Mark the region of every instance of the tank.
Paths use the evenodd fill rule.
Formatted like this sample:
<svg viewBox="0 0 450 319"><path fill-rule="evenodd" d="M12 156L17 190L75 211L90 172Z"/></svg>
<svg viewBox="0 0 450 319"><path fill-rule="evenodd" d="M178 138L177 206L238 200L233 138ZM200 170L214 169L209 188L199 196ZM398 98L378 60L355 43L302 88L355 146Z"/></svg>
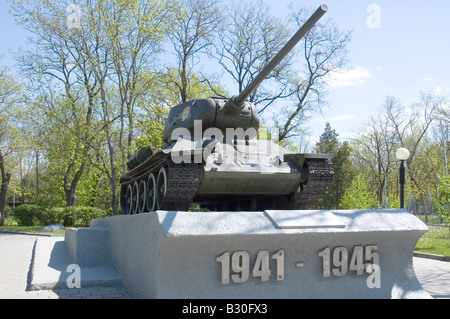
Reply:
<svg viewBox="0 0 450 319"><path fill-rule="evenodd" d="M120 178L120 204L124 214L133 214L164 210L187 211L193 203L210 210L233 211L261 211L269 209L313 209L325 193L333 178L333 172L330 154L307 154L295 153L271 141L258 139L257 134L260 123L255 105L247 100L250 95L325 13L328 8L322 4L316 11L257 76L240 94L227 99L214 97L189 101L171 108L163 134L164 147L155 152L148 148L142 148L131 157L127 164L129 170Z"/></svg>

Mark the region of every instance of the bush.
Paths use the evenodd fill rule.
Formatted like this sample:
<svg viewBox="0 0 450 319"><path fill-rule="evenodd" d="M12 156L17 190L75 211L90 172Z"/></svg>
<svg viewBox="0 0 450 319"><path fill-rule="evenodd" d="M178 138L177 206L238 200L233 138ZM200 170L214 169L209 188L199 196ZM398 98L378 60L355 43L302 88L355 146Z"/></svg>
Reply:
<svg viewBox="0 0 450 319"><path fill-rule="evenodd" d="M444 221L446 225L450 223L450 176L444 175L440 175L438 178L437 192L438 196L434 202L434 207L438 212L440 216Z"/></svg>
<svg viewBox="0 0 450 319"><path fill-rule="evenodd" d="M19 224L15 217L14 217L10 215L10 217L8 217L5 221L4 227L5 226L19 226Z"/></svg>
<svg viewBox="0 0 450 319"><path fill-rule="evenodd" d="M44 226L62 223L65 227L72 226L89 227L91 219L101 218L111 215L106 211L92 207L75 207L53 208L47 208L35 205L24 204L13 210L13 216L17 221L20 226Z"/></svg>
<svg viewBox="0 0 450 319"><path fill-rule="evenodd" d="M8 217L12 216L12 208L10 206L6 206L5 213L5 218L8 219Z"/></svg>
<svg viewBox="0 0 450 319"><path fill-rule="evenodd" d="M12 213L13 217L16 219L20 226L26 226L41 225L41 216L45 216L47 212L44 212L46 209L37 205L24 204L14 209Z"/></svg>
<svg viewBox="0 0 450 319"><path fill-rule="evenodd" d="M77 216L77 208L75 207L65 207L63 208L59 208L62 220L62 224L67 227L72 226L73 226L76 224Z"/></svg>
<svg viewBox="0 0 450 319"><path fill-rule="evenodd" d="M62 209L61 215L62 217L62 223L66 226L76 226L87 227L90 225L90 221L94 219L106 217L110 215L108 212L94 207L66 207Z"/></svg>
<svg viewBox="0 0 450 319"><path fill-rule="evenodd" d="M52 208L45 208L41 210L39 215L37 216L38 222L40 226L52 225L61 223L61 218L56 209Z"/></svg>
<svg viewBox="0 0 450 319"><path fill-rule="evenodd" d="M111 215L106 211L93 207L79 207L79 221L81 222L80 226L86 226L86 227L90 225L91 220L106 217Z"/></svg>

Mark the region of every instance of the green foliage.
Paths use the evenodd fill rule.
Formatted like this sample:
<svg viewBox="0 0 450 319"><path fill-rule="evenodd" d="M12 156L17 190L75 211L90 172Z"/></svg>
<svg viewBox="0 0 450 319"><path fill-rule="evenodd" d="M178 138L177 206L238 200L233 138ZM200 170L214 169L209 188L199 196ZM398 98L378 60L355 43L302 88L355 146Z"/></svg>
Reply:
<svg viewBox="0 0 450 319"><path fill-rule="evenodd" d="M111 215L108 212L97 208L89 207L75 207L53 208L48 208L36 205L24 204L14 209L12 215L17 222L19 226L43 226L63 223L64 226L75 226L88 227L92 219L101 218Z"/></svg>
<svg viewBox="0 0 450 319"><path fill-rule="evenodd" d="M434 203L435 208L439 214L444 220L446 224L450 224L450 176L446 175L439 175L438 178L437 193L437 197Z"/></svg>
<svg viewBox="0 0 450 319"><path fill-rule="evenodd" d="M11 216L12 216L12 208L8 206L7 206L5 210L5 218L7 218Z"/></svg>
<svg viewBox="0 0 450 319"><path fill-rule="evenodd" d="M350 187L346 189L343 195L341 200L340 207L344 209L363 209L378 208L378 203L376 197L371 193L369 191L368 185L365 176L361 173L354 178L352 182Z"/></svg>
<svg viewBox="0 0 450 319"><path fill-rule="evenodd" d="M396 194L390 193L392 194L388 194L389 209L390 208L400 208L400 197Z"/></svg>
<svg viewBox="0 0 450 319"><path fill-rule="evenodd" d="M331 153L329 154L337 153L337 151L339 147L339 143L337 138L339 135L336 131L331 129L331 126L329 122L327 122L323 133L320 138L319 142L316 145L316 151L319 153Z"/></svg>
<svg viewBox="0 0 450 319"><path fill-rule="evenodd" d="M7 218L6 218L4 226L6 227L4 228L10 227L14 227L19 226L19 224L16 219L12 216L11 216Z"/></svg>
<svg viewBox="0 0 450 319"><path fill-rule="evenodd" d="M288 139L284 139L280 141L279 140L279 145L290 150L290 151L298 153L300 152L299 147Z"/></svg>
<svg viewBox="0 0 450 319"><path fill-rule="evenodd" d="M13 210L13 216L18 222L20 226L24 226L43 225L42 220L48 218L48 212L46 208L40 206L34 205L30 205L26 204L18 207Z"/></svg>
<svg viewBox="0 0 450 319"><path fill-rule="evenodd" d="M164 129L164 124L150 121L146 121L144 129L145 134L140 136L135 139L135 149L136 151L144 147L150 147L154 152L163 146L163 142L162 138Z"/></svg>
<svg viewBox="0 0 450 319"><path fill-rule="evenodd" d="M331 154L334 173L332 184L329 187L326 194L319 204L318 204L320 208L329 209L334 209L338 208L345 190L349 187L355 173L350 158L350 147L349 142L339 143L338 138L339 134L337 134L335 130L331 130L331 124L327 123L323 134L321 135L320 140L316 145L316 152L320 153Z"/></svg>
<svg viewBox="0 0 450 319"><path fill-rule="evenodd" d="M107 211L92 207L67 207L61 208L56 209L58 213L57 214L61 216L63 226L78 226L89 227L90 221L94 219L106 217L110 215Z"/></svg>
<svg viewBox="0 0 450 319"><path fill-rule="evenodd" d="M258 140L271 140L272 138L272 134L268 130L263 124L260 124L260 127L258 128L257 137Z"/></svg>

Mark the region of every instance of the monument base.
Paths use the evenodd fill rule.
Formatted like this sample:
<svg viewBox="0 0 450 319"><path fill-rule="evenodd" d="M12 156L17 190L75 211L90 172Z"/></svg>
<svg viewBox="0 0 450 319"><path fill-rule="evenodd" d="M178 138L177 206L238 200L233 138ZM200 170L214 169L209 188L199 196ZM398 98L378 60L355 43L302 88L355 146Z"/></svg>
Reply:
<svg viewBox="0 0 450 319"><path fill-rule="evenodd" d="M76 252L78 260L83 261L82 254L92 255L89 250L105 252L101 255L121 274L123 284L129 293L136 298L233 298L237 299L347 298L432 298L422 288L415 275L413 267L413 250L418 240L429 228L405 209L392 210L280 211L250 212L196 212L162 211L147 214L113 216L91 221L91 229L98 235L100 229L108 230L107 236L101 231L104 240L81 247L79 243L86 242L70 234L66 235L66 242L71 252ZM84 231L76 235L86 236Z"/></svg>

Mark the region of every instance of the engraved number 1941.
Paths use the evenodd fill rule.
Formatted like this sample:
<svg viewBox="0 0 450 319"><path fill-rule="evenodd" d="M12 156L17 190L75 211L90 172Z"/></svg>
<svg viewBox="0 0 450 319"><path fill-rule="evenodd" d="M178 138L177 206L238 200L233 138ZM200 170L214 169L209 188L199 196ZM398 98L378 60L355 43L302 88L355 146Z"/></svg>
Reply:
<svg viewBox="0 0 450 319"><path fill-rule="evenodd" d="M243 250L241 251L237 251L231 254L227 251L215 259L217 262L221 263L221 281L222 285L230 284L230 278L235 283L244 283L250 278L250 256L248 252ZM272 274L270 267L270 257L276 261L276 278L278 282L284 280L284 250L280 250L271 256L268 250L260 250L257 255L253 265L251 276L255 278L259 277L262 282L267 282ZM232 273L230 277L230 269Z"/></svg>

